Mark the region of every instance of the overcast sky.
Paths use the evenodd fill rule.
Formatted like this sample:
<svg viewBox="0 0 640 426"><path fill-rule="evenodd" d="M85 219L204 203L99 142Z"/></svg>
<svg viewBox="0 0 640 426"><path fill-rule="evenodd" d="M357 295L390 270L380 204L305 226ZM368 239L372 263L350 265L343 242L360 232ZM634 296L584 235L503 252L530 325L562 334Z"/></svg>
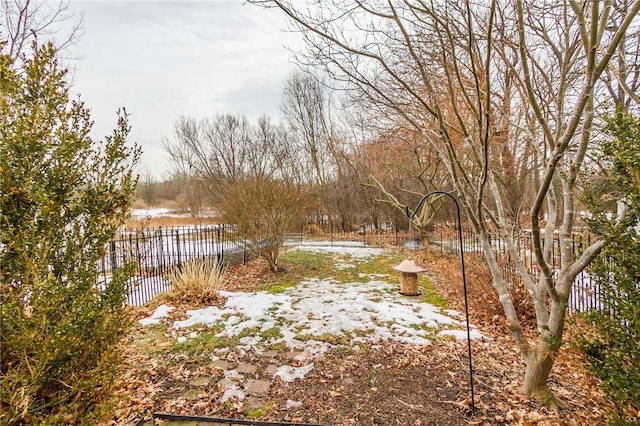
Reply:
<svg viewBox="0 0 640 426"><path fill-rule="evenodd" d="M159 178L167 177L170 167L162 146L162 137L173 138L173 125L180 115L198 118L214 116L219 113L243 114L253 123L264 113L274 121L280 121L279 107L284 81L295 68L288 48L295 49L300 45L299 36L285 31L284 15L275 10L266 10L239 0L177 1L116 1L98 0L88 1L72 0L70 4L73 11L84 16L85 33L71 52L79 58L72 63L75 68L73 91L81 94L95 121L93 137L101 138L115 128L117 108L124 106L130 114L131 133L129 140L138 142L144 148L141 170L150 170Z"/></svg>

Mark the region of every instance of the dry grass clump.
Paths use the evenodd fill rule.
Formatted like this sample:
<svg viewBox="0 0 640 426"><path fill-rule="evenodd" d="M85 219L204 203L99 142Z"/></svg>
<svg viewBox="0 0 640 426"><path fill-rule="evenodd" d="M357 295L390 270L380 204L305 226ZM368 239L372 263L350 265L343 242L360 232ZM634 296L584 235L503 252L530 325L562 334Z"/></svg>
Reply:
<svg viewBox="0 0 640 426"><path fill-rule="evenodd" d="M223 299L219 292L226 286L227 280L227 275L224 267L216 256L212 258L191 260L183 263L181 268L177 268L167 275L167 279L172 283L172 293L175 298L185 302L191 302L199 304L219 304Z"/></svg>
<svg viewBox="0 0 640 426"><path fill-rule="evenodd" d="M307 233L316 236L314 235L318 235L322 234L322 230L318 225L314 224L311 224L307 226Z"/></svg>

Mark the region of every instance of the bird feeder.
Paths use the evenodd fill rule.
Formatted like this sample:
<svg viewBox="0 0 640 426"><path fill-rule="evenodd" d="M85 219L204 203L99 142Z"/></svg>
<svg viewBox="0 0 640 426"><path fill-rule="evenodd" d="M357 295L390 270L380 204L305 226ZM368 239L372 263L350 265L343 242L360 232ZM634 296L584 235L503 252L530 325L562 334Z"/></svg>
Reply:
<svg viewBox="0 0 640 426"><path fill-rule="evenodd" d="M418 284L418 278L417 274L428 270L427 269L413 260L404 260L398 265L391 267L395 270L401 272L401 285L400 294L407 296L416 296L421 294Z"/></svg>

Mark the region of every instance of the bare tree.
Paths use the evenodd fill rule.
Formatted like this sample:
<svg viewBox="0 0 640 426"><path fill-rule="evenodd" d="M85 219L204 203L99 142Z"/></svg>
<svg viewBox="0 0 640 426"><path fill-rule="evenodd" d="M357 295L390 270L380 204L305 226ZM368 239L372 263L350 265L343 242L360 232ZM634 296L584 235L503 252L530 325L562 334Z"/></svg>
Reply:
<svg viewBox="0 0 640 426"><path fill-rule="evenodd" d="M306 173L308 183L313 186L322 186L326 183L331 171L330 144L331 131L329 117L329 99L325 87L313 76L299 71L290 75L285 84L281 108L288 126L297 145L299 153L305 157L305 162L310 164Z"/></svg>
<svg viewBox="0 0 640 426"><path fill-rule="evenodd" d="M614 102L615 108L627 110L633 105L637 107L640 103L640 25L636 23L621 40L616 51L613 55L608 67L605 69L604 80L606 92ZM632 4L631 0L614 1L611 22L605 30L611 32L615 31L627 15Z"/></svg>
<svg viewBox="0 0 640 426"><path fill-rule="evenodd" d="M370 169L363 184L374 190L375 201L390 205L404 215L406 206L416 204L423 194L436 190L445 186L447 176L442 171L442 163L439 157L429 145L423 143L420 134L410 129L402 128L392 128L379 136L378 140L364 145L360 161L368 164ZM424 243L424 247L428 248L428 230L434 219L443 206L441 195L428 199L419 214L412 218L412 225Z"/></svg>
<svg viewBox="0 0 640 426"><path fill-rule="evenodd" d="M256 164L260 162L265 164L257 170L263 170L260 174L267 175L294 183L304 183L304 169L305 159L301 158L293 140L292 134L282 124L276 125L272 124L268 117L263 116L259 118L255 132L258 147L262 147L262 149L253 150L250 155L259 157L251 163Z"/></svg>
<svg viewBox="0 0 640 426"><path fill-rule="evenodd" d="M229 185L239 180L250 177L263 178L281 178L297 181L298 177L296 163L291 151L287 132L280 126L273 126L266 117L260 118L257 126L250 125L246 118L229 115L218 115L215 119L198 121L192 118L182 117L176 121L173 141L165 138L164 147L177 172L198 178L205 186L213 200L218 200Z"/></svg>
<svg viewBox="0 0 640 426"><path fill-rule="evenodd" d="M142 198L147 205L151 206L156 202L157 198L157 185L158 183L153 173L149 170L146 169L141 172L137 189L138 196Z"/></svg>
<svg viewBox="0 0 640 426"><path fill-rule="evenodd" d="M562 341L568 300L575 277L593 260L607 241L598 241L579 254L574 254L571 242L576 226L576 199L579 177L594 129L597 85L640 11L640 0L631 1L612 23L612 2L570 0L562 2L539 0L494 0L486 2L442 2L431 0L372 1L342 0L300 3L286 0L257 0L253 3L280 8L305 38L307 50L299 55L300 62L316 65L353 91L357 98L367 102L372 113L384 112L383 119L414 130L442 159L448 178L480 240L493 277L493 284L505 313L506 322L525 361L524 393L551 405L557 402L546 383ZM537 173L531 179L533 197L526 217L533 236L536 268L541 272L535 279L514 243L521 224L508 215L505 163L516 173L515 164ZM498 264L490 238L490 228L498 230L533 301L537 324L537 339L526 337L505 277ZM560 237L561 264L556 268L552 262L553 233Z"/></svg>
<svg viewBox="0 0 640 426"><path fill-rule="evenodd" d="M19 54L29 48L31 41L38 37L42 45L46 41L52 41L58 52L63 51L68 47L74 44L83 33L83 18L76 18L69 8L69 1L65 0L56 1L10 0L0 0L0 19L2 23L0 27L0 42L6 41L8 56L15 59ZM65 32L61 32L60 23L72 22Z"/></svg>
<svg viewBox="0 0 640 426"><path fill-rule="evenodd" d="M202 182L198 177L191 175L186 172L174 172L172 179L174 183L178 187L179 193L176 198L181 208L186 208L193 219L201 221L202 217L202 214L207 193L206 189Z"/></svg>
<svg viewBox="0 0 640 426"><path fill-rule="evenodd" d="M283 92L283 99L280 107L291 136L292 147L295 151L300 162L301 176L310 189L310 196L314 199L316 207L316 221L323 222L327 218L333 222L338 214L342 218L338 221L344 224L350 220L345 217L344 210L335 205L330 205L330 198L336 201L335 181L336 177L335 162L332 153L332 128L330 114L330 93L320 80L311 74L298 71L291 74L287 80Z"/></svg>
<svg viewBox="0 0 640 426"><path fill-rule="evenodd" d="M219 204L222 220L237 225L239 234L259 255L268 261L271 270L276 271L279 252L288 233L301 222L302 213L307 207L301 188L300 168L293 152L289 135L283 126L275 126L265 117L259 118L257 126L251 126L245 118L219 114L215 119L198 121L183 116L175 123L175 141L164 140L164 144L176 171L187 177L191 181L203 185L213 201Z"/></svg>

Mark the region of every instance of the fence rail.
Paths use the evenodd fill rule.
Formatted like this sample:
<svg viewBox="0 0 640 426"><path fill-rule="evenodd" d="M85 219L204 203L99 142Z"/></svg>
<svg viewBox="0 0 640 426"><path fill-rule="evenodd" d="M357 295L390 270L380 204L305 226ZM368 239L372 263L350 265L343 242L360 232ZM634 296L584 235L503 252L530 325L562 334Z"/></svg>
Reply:
<svg viewBox="0 0 640 426"><path fill-rule="evenodd" d="M252 255L245 240L232 225L211 225L125 230L108 243L106 255L100 263L99 268L104 279L108 280L114 269L130 261L137 265L136 276L131 279L128 303L135 306L142 305L159 293L170 290L170 285L164 278L165 274L189 260L217 257L227 265L245 262ZM301 244L305 240L324 240L333 245L360 243L364 246L403 246L414 249L421 247L421 242L406 230L392 223L385 223L377 226L367 225L351 231L344 231L339 227L329 224L310 227L302 226L299 231L289 236L287 243L291 245ZM600 289L592 280L587 269L577 276L570 297L569 310L574 312L601 308ZM436 226L429 234L430 246L446 253L457 254L459 249L456 229L450 226ZM504 241L498 238L492 238L491 243L503 271L513 286L523 284ZM519 254L535 280L539 275L532 247L533 240L531 234L523 234L516 239ZM469 229L463 229L463 250L467 255L482 255L483 251L478 237ZM573 240L574 251L578 256L591 242L590 237L575 236ZM553 240L552 263L558 268L560 259L559 240L556 235Z"/></svg>

